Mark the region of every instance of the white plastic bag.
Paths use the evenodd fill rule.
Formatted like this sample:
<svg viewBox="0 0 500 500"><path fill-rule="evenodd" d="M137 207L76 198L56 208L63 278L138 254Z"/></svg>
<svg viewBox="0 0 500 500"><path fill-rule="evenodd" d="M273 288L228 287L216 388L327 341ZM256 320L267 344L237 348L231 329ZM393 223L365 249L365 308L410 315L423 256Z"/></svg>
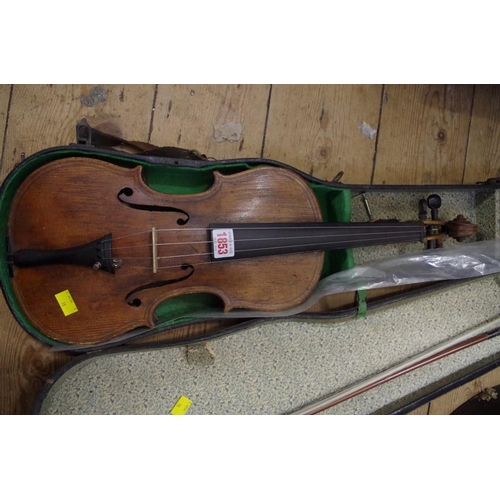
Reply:
<svg viewBox="0 0 500 500"><path fill-rule="evenodd" d="M456 280L470 278L482 277L500 272L500 240L489 240L475 243L458 245L453 247L436 249L384 259L334 274L321 280L312 295L304 302L298 306L287 310L275 312L266 312L247 310L236 310L225 313L221 312L202 312L192 315L196 317L225 318L240 318L285 317L304 312L325 296L340 293L418 283L446 280Z"/></svg>

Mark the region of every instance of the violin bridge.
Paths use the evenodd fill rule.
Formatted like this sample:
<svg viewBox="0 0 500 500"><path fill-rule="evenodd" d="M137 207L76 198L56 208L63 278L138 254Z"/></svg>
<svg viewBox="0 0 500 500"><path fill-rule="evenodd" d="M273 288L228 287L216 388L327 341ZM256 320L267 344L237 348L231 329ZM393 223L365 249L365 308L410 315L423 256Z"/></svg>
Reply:
<svg viewBox="0 0 500 500"><path fill-rule="evenodd" d="M157 273L158 267L157 243L157 232L155 227L152 227L152 257L153 269L153 273Z"/></svg>

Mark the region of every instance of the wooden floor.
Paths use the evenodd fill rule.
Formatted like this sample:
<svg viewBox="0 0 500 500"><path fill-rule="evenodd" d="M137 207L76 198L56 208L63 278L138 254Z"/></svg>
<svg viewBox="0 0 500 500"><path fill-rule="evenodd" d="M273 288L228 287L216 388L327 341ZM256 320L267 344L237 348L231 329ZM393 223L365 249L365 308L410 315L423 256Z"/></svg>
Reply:
<svg viewBox="0 0 500 500"><path fill-rule="evenodd" d="M84 117L91 124L129 139L195 149L215 158L250 157L267 157L283 161L322 179L331 180L342 170L344 183L419 184L472 183L500 175L500 86L434 85L407 86L389 85L315 86L257 85L100 85L98 89L90 85L0 85L0 142L1 160L0 181L25 157L42 149L75 141L75 124ZM2 297L0 304L0 414L23 414L29 412L35 396L46 379L59 367L70 359L69 354L54 353L31 338L14 322Z"/></svg>

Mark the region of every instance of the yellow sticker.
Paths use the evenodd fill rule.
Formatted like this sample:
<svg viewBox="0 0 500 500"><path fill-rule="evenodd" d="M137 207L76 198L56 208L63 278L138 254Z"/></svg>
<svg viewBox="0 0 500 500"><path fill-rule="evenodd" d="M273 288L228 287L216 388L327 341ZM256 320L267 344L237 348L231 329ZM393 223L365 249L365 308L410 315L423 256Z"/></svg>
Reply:
<svg viewBox="0 0 500 500"><path fill-rule="evenodd" d="M59 293L55 295L56 300L57 300L65 316L71 315L72 314L78 312L76 305L68 289L64 291Z"/></svg>
<svg viewBox="0 0 500 500"><path fill-rule="evenodd" d="M173 415L185 415L192 403L192 401L186 397L185 396L181 396L174 407L173 408L170 413Z"/></svg>

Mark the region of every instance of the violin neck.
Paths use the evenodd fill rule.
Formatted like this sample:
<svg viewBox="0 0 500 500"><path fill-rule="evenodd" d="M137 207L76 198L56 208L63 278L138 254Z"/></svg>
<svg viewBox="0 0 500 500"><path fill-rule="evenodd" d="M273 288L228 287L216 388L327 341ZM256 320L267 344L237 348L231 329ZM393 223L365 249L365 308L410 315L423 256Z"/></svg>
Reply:
<svg viewBox="0 0 500 500"><path fill-rule="evenodd" d="M217 253L217 241L214 241L214 260L235 259L303 252L321 251L409 242L422 241L425 235L425 229L422 221L406 222L390 221L386 222L350 223L297 223L219 224L210 224L211 233L214 240L220 232L227 233L230 244L230 251L224 255ZM221 243L225 253L225 237Z"/></svg>

